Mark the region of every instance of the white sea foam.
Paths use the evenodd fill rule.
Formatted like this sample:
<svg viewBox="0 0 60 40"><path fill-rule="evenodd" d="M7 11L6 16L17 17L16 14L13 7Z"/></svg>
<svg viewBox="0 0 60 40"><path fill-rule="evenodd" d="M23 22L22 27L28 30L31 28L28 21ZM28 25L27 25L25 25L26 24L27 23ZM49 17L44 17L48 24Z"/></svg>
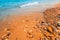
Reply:
<svg viewBox="0 0 60 40"><path fill-rule="evenodd" d="M19 6L22 7L23 7L35 5L40 4L37 2L31 2L33 3L29 3Z"/></svg>

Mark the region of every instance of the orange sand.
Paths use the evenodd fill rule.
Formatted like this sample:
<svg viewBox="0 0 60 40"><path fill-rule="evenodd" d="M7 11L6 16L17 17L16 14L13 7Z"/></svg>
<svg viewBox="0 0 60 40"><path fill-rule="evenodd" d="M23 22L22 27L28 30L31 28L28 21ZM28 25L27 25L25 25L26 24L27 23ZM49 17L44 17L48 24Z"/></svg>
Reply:
<svg viewBox="0 0 60 40"><path fill-rule="evenodd" d="M0 25L1 26L1 29L0 29L0 40L2 40L3 38L7 40L8 39L8 40L45 40L45 39L48 39L48 40L54 40L57 38L60 40L60 36L57 36L57 32L53 32L53 30L52 30L52 26L53 28L57 28L54 25L56 25L56 24L54 24L54 21L56 21L57 22L57 20L59 20L58 18L56 18L57 20L54 19L55 17L57 17L58 14L60 14L60 11L58 9L56 9L58 11L55 13L55 11L54 11L55 9L54 10L52 9L50 10L50 9L47 9L48 10L42 13L39 12L30 12L31 14L27 14L27 15L11 15L11 16L6 17L4 20L1 20ZM50 32L53 32L53 33L50 33L46 29L49 29L50 30ZM50 24L49 25L46 22L49 22ZM11 34L9 36L7 35L9 33ZM53 11L53 14L52 14L52 11ZM49 17L52 16L52 18ZM59 29L58 30L60 31ZM51 38L50 38L51 35ZM32 14L32 13L34 13ZM46 20L46 19L48 19ZM8 30L8 29L10 29ZM46 38L44 39L44 38ZM51 10L52 10L52 11ZM56 15L56 16L55 16ZM45 16L46 16L46 17ZM50 38L50 39L49 38Z"/></svg>
<svg viewBox="0 0 60 40"><path fill-rule="evenodd" d="M5 28L9 28L11 32L11 34L9 40L16 40L16 37L18 40L29 40L29 38L27 36L28 36L27 32L30 32L30 31L35 33L32 33L32 35L35 37L31 39L30 40L36 40L39 39L42 35L40 35L39 31L37 31L38 29L35 29L33 27L35 27L36 24L36 21L40 20L43 21L42 17L43 18L42 14L40 14L40 12L38 14L22 15L22 16L15 16L14 15L10 17L8 19L4 20L4 24L2 24L3 27L5 27L5 28L3 28L2 32L0 32L1 35L0 35L0 38L1 38L1 36L5 35ZM38 19L38 18L40 18ZM36 31L37 31L37 32Z"/></svg>

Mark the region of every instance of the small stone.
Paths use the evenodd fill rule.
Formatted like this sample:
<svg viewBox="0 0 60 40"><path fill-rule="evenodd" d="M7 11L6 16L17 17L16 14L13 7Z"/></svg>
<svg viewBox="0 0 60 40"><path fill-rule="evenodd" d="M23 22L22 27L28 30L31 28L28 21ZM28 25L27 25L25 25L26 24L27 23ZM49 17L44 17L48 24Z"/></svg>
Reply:
<svg viewBox="0 0 60 40"><path fill-rule="evenodd" d="M10 34L10 31L7 31L7 36L10 36L11 32Z"/></svg>
<svg viewBox="0 0 60 40"><path fill-rule="evenodd" d="M43 20L42 23L44 23Z"/></svg>
<svg viewBox="0 0 60 40"><path fill-rule="evenodd" d="M31 35L26 36L29 38L33 38L35 36Z"/></svg>
<svg viewBox="0 0 60 40"><path fill-rule="evenodd" d="M24 31L26 32L25 28Z"/></svg>
<svg viewBox="0 0 60 40"><path fill-rule="evenodd" d="M37 29L35 28L37 27L33 26L34 29Z"/></svg>
<svg viewBox="0 0 60 40"><path fill-rule="evenodd" d="M32 32L32 30L28 31L31 32Z"/></svg>
<svg viewBox="0 0 60 40"><path fill-rule="evenodd" d="M60 22L58 22L57 25L58 26L60 27Z"/></svg>
<svg viewBox="0 0 60 40"><path fill-rule="evenodd" d="M28 25L25 25L25 27L28 27Z"/></svg>
<svg viewBox="0 0 60 40"><path fill-rule="evenodd" d="M60 14L59 13L58 18L60 18Z"/></svg>
<svg viewBox="0 0 60 40"><path fill-rule="evenodd" d="M8 40L8 38L4 39L7 40Z"/></svg>

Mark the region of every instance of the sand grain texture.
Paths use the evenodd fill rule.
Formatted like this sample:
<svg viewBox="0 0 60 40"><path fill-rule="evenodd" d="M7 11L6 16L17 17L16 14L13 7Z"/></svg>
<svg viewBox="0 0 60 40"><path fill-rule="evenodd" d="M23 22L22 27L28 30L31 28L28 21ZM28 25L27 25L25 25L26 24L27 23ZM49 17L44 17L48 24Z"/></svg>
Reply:
<svg viewBox="0 0 60 40"><path fill-rule="evenodd" d="M41 12L28 12L32 14L26 14L26 15L11 15L11 16L6 17L5 19L0 21L0 26L2 27L0 28L0 40L47 40L48 39L48 40L55 40L56 39L60 40L60 35L58 35L60 33L60 7L53 8L45 10L44 12L41 13ZM33 14L32 13L33 13ZM58 24L58 25L57 25Z"/></svg>

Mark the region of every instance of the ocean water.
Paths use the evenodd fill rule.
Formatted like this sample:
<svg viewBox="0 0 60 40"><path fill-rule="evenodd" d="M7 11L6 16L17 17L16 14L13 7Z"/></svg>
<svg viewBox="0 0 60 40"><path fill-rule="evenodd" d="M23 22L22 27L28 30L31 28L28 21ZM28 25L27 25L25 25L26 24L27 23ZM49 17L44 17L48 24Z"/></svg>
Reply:
<svg viewBox="0 0 60 40"><path fill-rule="evenodd" d="M26 11L34 9L41 10L43 10L47 7L49 7L53 5L51 4L60 3L60 0L0 0L0 18L3 17L4 17L9 14L13 14L9 12L18 12L25 11L26 9Z"/></svg>
<svg viewBox="0 0 60 40"><path fill-rule="evenodd" d="M0 0L0 9L5 9L17 7L25 4L33 2L46 3L51 3L60 2L60 0Z"/></svg>

